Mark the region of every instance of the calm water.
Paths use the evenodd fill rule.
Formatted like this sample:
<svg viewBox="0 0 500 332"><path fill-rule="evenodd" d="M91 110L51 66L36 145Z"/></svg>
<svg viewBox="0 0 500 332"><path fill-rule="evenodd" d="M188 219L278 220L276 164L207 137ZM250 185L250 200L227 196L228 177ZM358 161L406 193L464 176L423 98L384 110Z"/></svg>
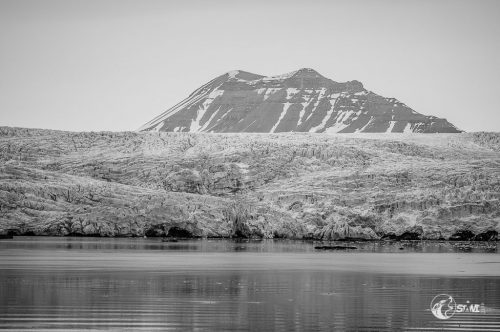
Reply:
<svg viewBox="0 0 500 332"><path fill-rule="evenodd" d="M401 330L481 330L500 331L500 255L495 246L472 248L458 244L443 243L385 244L376 243L354 244L358 249L345 252L315 252L312 243L287 241L235 242L224 240L193 240L174 243L163 243L156 239L40 238L18 237L12 240L0 240L0 330L134 330L258 331ZM485 304L482 313L457 313L449 320L440 320L434 317L429 309L431 300L440 293L450 294L459 303Z"/></svg>

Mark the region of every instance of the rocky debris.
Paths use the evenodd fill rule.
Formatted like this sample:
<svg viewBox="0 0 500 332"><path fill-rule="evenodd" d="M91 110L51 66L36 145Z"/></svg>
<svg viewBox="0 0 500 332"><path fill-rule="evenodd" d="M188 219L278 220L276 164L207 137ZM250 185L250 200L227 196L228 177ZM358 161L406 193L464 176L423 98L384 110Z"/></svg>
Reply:
<svg viewBox="0 0 500 332"><path fill-rule="evenodd" d="M367 134L325 135L302 133L267 134L119 133L83 133L0 127L0 234L27 235L118 236L274 238L294 238L324 240L398 240L449 239L479 241L497 241L500 225L500 157L497 145L499 134L489 133L474 134L402 135Z"/></svg>
<svg viewBox="0 0 500 332"><path fill-rule="evenodd" d="M216 78L194 91L189 97L142 126L139 130L150 131L187 132L235 132L252 132L267 133L282 132L351 133L357 132L388 133L414 132L425 133L455 133L462 132L445 119L419 114L397 99L383 97L365 89L360 81L352 81L341 83L326 78L310 68L303 68L291 73L269 77L238 71L229 72Z"/></svg>

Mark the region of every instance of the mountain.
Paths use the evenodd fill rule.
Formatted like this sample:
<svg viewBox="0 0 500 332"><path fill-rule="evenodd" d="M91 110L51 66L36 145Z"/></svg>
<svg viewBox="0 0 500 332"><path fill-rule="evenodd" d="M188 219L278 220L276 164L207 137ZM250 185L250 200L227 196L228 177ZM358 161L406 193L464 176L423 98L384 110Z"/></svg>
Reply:
<svg viewBox="0 0 500 332"><path fill-rule="evenodd" d="M336 82L321 75L313 69L304 68L287 74L268 77L238 70L229 72L214 79L196 90L187 98L141 127L139 131L198 132L248 132L269 133L284 132L349 133L363 132L372 133L386 132L403 133L409 132L426 133L457 133L462 132L445 119L419 114L396 99L383 97L365 89L360 81Z"/></svg>

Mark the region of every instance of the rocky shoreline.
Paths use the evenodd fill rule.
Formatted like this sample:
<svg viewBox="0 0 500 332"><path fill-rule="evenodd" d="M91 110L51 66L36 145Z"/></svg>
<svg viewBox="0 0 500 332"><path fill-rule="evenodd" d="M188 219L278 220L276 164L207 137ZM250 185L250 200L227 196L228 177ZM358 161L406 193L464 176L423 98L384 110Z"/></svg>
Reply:
<svg viewBox="0 0 500 332"><path fill-rule="evenodd" d="M275 134L215 134L110 132L84 133L0 127L0 233L17 235L98 236L118 237L167 236L242 238L278 238L323 240L422 240L497 241L500 228L500 133L440 134L348 134L334 135L297 133Z"/></svg>

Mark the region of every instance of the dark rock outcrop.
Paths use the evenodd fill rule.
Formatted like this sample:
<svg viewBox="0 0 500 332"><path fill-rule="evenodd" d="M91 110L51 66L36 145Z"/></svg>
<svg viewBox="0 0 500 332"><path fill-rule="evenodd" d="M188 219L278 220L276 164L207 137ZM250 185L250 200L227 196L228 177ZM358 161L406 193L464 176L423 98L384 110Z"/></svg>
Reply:
<svg viewBox="0 0 500 332"><path fill-rule="evenodd" d="M474 238L475 241L498 241L498 232L494 230L491 230L484 232L477 235Z"/></svg>
<svg viewBox="0 0 500 332"><path fill-rule="evenodd" d="M453 236L450 236L449 240L454 241L470 241L474 239L475 238L475 234L469 230L461 230L451 235Z"/></svg>

